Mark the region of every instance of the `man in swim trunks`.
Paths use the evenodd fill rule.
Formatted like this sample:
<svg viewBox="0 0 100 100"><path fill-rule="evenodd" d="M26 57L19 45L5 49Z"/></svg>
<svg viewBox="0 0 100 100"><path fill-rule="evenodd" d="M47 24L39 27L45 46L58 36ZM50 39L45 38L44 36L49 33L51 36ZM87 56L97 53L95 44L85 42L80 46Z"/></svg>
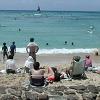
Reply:
<svg viewBox="0 0 100 100"><path fill-rule="evenodd" d="M10 53L14 58L14 55L16 51L16 47L15 42L12 42L12 45L10 47Z"/></svg>
<svg viewBox="0 0 100 100"><path fill-rule="evenodd" d="M3 61L5 58L5 54L7 58L8 60L8 55L7 51L8 53L8 49L5 42L4 44L3 42L2 52L3 50Z"/></svg>
<svg viewBox="0 0 100 100"><path fill-rule="evenodd" d="M27 46L26 48L27 54L28 52L30 57L31 55L34 61L35 64L36 60L36 53L37 53L39 49L38 45L34 42L34 38L30 38L30 42Z"/></svg>

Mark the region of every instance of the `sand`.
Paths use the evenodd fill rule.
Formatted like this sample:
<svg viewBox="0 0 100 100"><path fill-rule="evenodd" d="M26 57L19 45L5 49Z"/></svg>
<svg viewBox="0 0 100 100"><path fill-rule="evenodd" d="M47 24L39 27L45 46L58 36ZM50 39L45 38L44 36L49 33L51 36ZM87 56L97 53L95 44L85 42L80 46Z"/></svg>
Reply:
<svg viewBox="0 0 100 100"><path fill-rule="evenodd" d="M42 67L43 66L59 66L61 68L70 66L71 60L73 56L77 55L81 56L81 59L84 59L86 54L82 54L81 53L77 54L53 54L55 55L49 54L50 55L45 54L37 55L37 61L39 61ZM62 83L58 82L59 83L54 83L51 85L81 85L79 84L88 85L90 84L98 86L100 85L100 75L95 73L90 72L86 72L86 74L88 78L89 79L83 80L71 80L73 81L62 80ZM25 80L28 79L28 75L26 74L22 74L24 75L18 74L20 75L1 75L0 78L0 84L3 85L18 85ZM16 62L17 67L23 67L26 59L27 59L28 55L29 54L16 53L15 57L14 58ZM100 66L100 56L95 56L94 54L90 54L93 62L93 66ZM5 67L5 65L2 60L2 54L0 54L0 69L4 69Z"/></svg>

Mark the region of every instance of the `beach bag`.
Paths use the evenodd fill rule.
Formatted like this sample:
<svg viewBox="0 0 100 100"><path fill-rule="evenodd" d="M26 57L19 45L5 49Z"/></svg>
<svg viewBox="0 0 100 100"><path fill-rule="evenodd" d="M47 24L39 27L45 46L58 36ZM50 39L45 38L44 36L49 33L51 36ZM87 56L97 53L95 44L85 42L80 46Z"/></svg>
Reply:
<svg viewBox="0 0 100 100"><path fill-rule="evenodd" d="M57 82L60 81L60 75L61 75L57 70L57 68L53 67L52 66L53 73L54 71L55 80L53 81Z"/></svg>

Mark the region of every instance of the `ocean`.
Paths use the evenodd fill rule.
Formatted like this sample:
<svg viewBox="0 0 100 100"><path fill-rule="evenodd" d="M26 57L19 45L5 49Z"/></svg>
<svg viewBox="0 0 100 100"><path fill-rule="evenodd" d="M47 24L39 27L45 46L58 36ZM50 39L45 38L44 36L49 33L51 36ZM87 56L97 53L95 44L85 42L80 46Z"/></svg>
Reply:
<svg viewBox="0 0 100 100"><path fill-rule="evenodd" d="M40 49L38 53L39 54L51 54L56 53L54 54L61 53L78 53L76 52L88 53L93 52L99 48L100 48L100 12L91 12L71 11L41 11L41 13L39 13L35 11L19 11L15 10L13 11L9 11L5 10L7 11L0 11L0 49L2 46L3 42L6 42L8 47L9 47L14 40L16 43L17 48L17 52L25 53L26 52L25 49L28 43L30 38L32 37L34 38L36 43L38 44ZM65 41L67 42L65 45Z"/></svg>

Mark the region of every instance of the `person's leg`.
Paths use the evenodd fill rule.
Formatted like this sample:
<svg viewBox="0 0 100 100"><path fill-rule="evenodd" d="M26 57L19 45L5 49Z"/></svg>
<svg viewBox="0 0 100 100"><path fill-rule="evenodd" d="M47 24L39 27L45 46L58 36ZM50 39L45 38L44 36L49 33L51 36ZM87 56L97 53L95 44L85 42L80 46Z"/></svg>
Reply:
<svg viewBox="0 0 100 100"><path fill-rule="evenodd" d="M10 73L9 69L6 69L6 73L9 74Z"/></svg>
<svg viewBox="0 0 100 100"><path fill-rule="evenodd" d="M26 74L27 72L28 74L30 69L27 67L25 67Z"/></svg>
<svg viewBox="0 0 100 100"><path fill-rule="evenodd" d="M34 54L32 55L34 62L35 64L36 62L36 54Z"/></svg>
<svg viewBox="0 0 100 100"><path fill-rule="evenodd" d="M3 52L3 61L5 61L5 52Z"/></svg>
<svg viewBox="0 0 100 100"><path fill-rule="evenodd" d="M8 60L8 53L6 51L5 54Z"/></svg>
<svg viewBox="0 0 100 100"><path fill-rule="evenodd" d="M10 53L14 58L14 51L10 51Z"/></svg>

